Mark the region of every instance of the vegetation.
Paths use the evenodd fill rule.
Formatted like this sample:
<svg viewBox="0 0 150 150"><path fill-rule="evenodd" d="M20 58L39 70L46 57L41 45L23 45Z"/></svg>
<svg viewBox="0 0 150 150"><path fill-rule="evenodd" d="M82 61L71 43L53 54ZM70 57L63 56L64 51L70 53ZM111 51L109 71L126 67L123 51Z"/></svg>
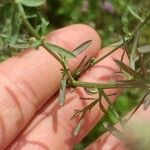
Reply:
<svg viewBox="0 0 150 150"><path fill-rule="evenodd" d="M0 14L1 12L0 21L0 60L2 61L26 48L32 47L35 48L42 46L59 61L62 66L62 79L60 91L60 104L63 105L65 98L65 91L67 86L74 87L83 87L88 94L96 94L99 96L93 100L90 105L81 110L77 110L72 118L80 116L80 121L75 130L75 134L78 134L82 120L87 112L91 110L99 102L101 110L105 112L104 118L98 122L96 126L92 130L81 142L82 143L76 145L74 149L83 149L107 131L108 131L117 137L119 132L119 139L123 139L122 132L117 129L113 126L116 122L120 122L124 131L124 126L128 121L129 118L124 118L125 115L135 107L136 111L140 105L144 103L144 108L147 109L150 103L150 56L149 58L150 50L150 31L149 24L150 12L149 10L150 2L146 0L141 1L131 0L133 1L113 0L108 1L104 0L75 0L77 1L69 0L53 0L49 1L41 0L13 0L0 0ZM86 41L78 47L72 52L69 52L62 48L56 45L54 45L45 40L44 37L48 32L72 23L84 23L94 27L104 40L103 41L103 46L109 45L113 43L114 49L103 57L97 60L92 59L81 68L78 68L74 74L70 73L67 67L68 59L75 57L86 49L92 41ZM121 61L115 60L116 64L120 67L120 74L121 74L126 76L126 80L103 84L86 82L79 81L79 76L86 70L100 61L104 59L120 47L123 47L128 56L131 64L128 66ZM106 95L104 89L110 89L113 88L121 88L126 89L114 105L110 101L110 96ZM110 107L109 110L105 110L101 103L102 96L106 100Z"/></svg>

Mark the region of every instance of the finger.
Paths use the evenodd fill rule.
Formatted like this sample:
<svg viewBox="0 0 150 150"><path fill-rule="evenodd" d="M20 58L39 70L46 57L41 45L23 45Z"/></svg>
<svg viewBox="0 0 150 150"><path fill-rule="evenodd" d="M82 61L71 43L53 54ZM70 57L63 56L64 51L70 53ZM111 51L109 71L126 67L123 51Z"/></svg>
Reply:
<svg viewBox="0 0 150 150"><path fill-rule="evenodd" d="M0 96L1 94L0 103L0 147L2 148L6 146L23 128L33 116L38 109L54 94L59 87L59 85L61 78L60 68L61 68L60 64L56 61L54 57L49 54L42 46L38 50L30 49L23 52L5 61L0 64ZM89 48L84 52L76 58L71 60L69 64L70 70L74 70L84 56L87 55L87 59L90 57L95 56L100 46L100 41L99 37L95 31L91 28L85 25L73 25L55 31L49 34L47 38L49 42L63 47L68 50L72 50L79 45L84 42L90 39L94 41Z"/></svg>
<svg viewBox="0 0 150 150"><path fill-rule="evenodd" d="M149 143L150 139L149 133L150 129L150 118L149 113L150 115L150 110L146 110L146 111L143 110L143 106L141 106L131 119L130 119L128 123L128 127L124 133L126 140L122 141L118 140L117 138L112 135L108 133L106 133L100 138L90 145L86 150L98 150L96 149L105 150L120 150L137 149L149 149L150 145Z"/></svg>
<svg viewBox="0 0 150 150"><path fill-rule="evenodd" d="M29 149L46 149L44 150L52 149L50 150L57 149L63 149L68 150L72 149L75 142L78 142L90 131L103 115L103 113L97 104L91 111L89 115L89 112L85 117L83 126L82 126L80 134L75 139L73 135L73 131L78 121L79 120L70 120L73 115L75 109L81 109L91 103L90 101L84 101L78 98L82 96L85 97L89 97L82 88L77 88L75 92L70 89L68 89L65 103L63 107L60 107L58 103L58 97L57 95L50 100L41 111L39 111L36 117L32 121L29 125L12 144L8 149L14 149L19 147L20 148L31 150ZM119 69L113 61L113 58L120 59L124 50L120 49L115 53L114 53L90 69L82 76L80 80L95 82L105 82L109 80L115 72ZM108 50L111 48L107 48L100 51L100 57ZM110 90L106 93L117 92L119 90ZM107 109L108 105L104 102L104 104ZM114 101L116 97L112 97L112 101ZM127 62L127 58L125 58L124 62Z"/></svg>

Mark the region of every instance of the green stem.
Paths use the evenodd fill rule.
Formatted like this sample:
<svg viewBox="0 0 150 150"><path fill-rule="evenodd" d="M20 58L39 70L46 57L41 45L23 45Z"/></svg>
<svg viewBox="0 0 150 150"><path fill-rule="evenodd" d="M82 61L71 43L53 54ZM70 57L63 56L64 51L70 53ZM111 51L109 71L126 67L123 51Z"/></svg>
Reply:
<svg viewBox="0 0 150 150"><path fill-rule="evenodd" d="M107 57L114 52L119 48L125 44L126 43L130 42L132 39L132 37L131 37L127 39L116 47L114 48L109 52L103 56L93 62L91 66L92 66L98 63Z"/></svg>
<svg viewBox="0 0 150 150"><path fill-rule="evenodd" d="M73 150L85 150L90 144L94 142L100 137L107 132L109 131L104 127L104 125L102 124L107 123L112 126L116 124L118 121L118 120L112 111L113 110L109 108L107 111L108 113L103 116L92 129L79 143L75 144ZM134 103L133 100L131 103L131 97L127 99L127 105L124 105L122 108L124 109L119 110L120 116L122 116L122 118L135 107L138 103L139 102ZM122 99L118 99L115 103L114 101L114 107L117 107L119 103L118 102Z"/></svg>
<svg viewBox="0 0 150 150"><path fill-rule="evenodd" d="M46 42L42 40L40 35L36 32L30 23L27 18L24 10L22 5L19 3L17 3L18 9L21 14L24 24L28 30L36 39L40 40L42 44L40 45L42 46L50 52L50 54L52 54L62 65L62 62L60 58L50 49L48 47L45 43Z"/></svg>
<svg viewBox="0 0 150 150"><path fill-rule="evenodd" d="M42 40L44 39L41 39L41 37L34 29L30 23L27 18L24 10L21 4L17 3L18 9L22 16L22 17L24 24L28 30L36 39L40 40L42 44L40 45L42 46L49 51L49 53L53 55L55 58L56 59L60 62L62 66L64 66L61 59L56 55L58 54L56 54L45 44L46 42Z"/></svg>
<svg viewBox="0 0 150 150"><path fill-rule="evenodd" d="M130 65L133 70L135 70L135 58L137 50L138 42L140 34L140 29L138 29L134 36L133 42L134 40L132 49L131 51L130 60Z"/></svg>
<svg viewBox="0 0 150 150"><path fill-rule="evenodd" d="M59 57L57 54L56 54L47 46L46 41L44 41L41 37L34 29L30 23L27 18L24 10L22 5L19 3L17 3L18 9L22 16L22 17L24 24L30 33L37 39L41 41L41 46L42 46L56 59L62 66L66 71L67 69L67 68L64 63ZM67 74L70 80L73 81L73 79L70 73L69 72L68 70L67 73Z"/></svg>
<svg viewBox="0 0 150 150"><path fill-rule="evenodd" d="M74 81L70 83L71 86L76 87L81 87L92 88L105 89L120 88L141 88L141 87L140 83L138 86L138 84L134 84L134 85L131 83L132 84L128 83L124 84L126 83L121 84L123 83L94 83L90 82L78 81Z"/></svg>
<svg viewBox="0 0 150 150"><path fill-rule="evenodd" d="M101 93L105 100L106 100L110 107L111 110L112 108L112 111L116 117L118 121L124 130L124 127L125 129L124 122L122 120L122 119L118 112L116 108L112 103L108 97L102 89L101 92Z"/></svg>
<svg viewBox="0 0 150 150"><path fill-rule="evenodd" d="M42 41L41 47L42 45L55 59L61 64L64 69L65 67L64 62L60 59L58 55L51 50L47 45L45 41Z"/></svg>
<svg viewBox="0 0 150 150"><path fill-rule="evenodd" d="M39 34L35 31L29 22L27 18L24 10L21 4L19 3L17 3L18 9L22 16L22 17L24 24L28 30L33 36L39 40L41 40L41 38Z"/></svg>
<svg viewBox="0 0 150 150"><path fill-rule="evenodd" d="M132 41L132 40L135 35L136 33L137 35L138 30L143 27L146 22L150 19L150 13L144 20L144 21L137 26L132 35L132 37L131 37L116 47L112 50L102 57L94 61L90 66L90 67L96 64L108 56L112 53L114 52L119 48L124 45L124 44L129 42Z"/></svg>

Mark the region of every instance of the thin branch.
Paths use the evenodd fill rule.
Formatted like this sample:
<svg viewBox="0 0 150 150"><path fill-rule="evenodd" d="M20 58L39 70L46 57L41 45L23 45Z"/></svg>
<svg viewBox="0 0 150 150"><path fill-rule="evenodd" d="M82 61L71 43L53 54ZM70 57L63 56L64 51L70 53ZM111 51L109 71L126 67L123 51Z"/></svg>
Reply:
<svg viewBox="0 0 150 150"><path fill-rule="evenodd" d="M133 84L133 82L129 83L131 82L124 82L120 83L122 82L118 83L117 82L111 83L96 83L90 82L78 81L74 81L70 83L71 86L76 87L81 87L92 88L105 89L120 88L141 88L142 85L143 89L145 87L149 87L149 86L140 81Z"/></svg>

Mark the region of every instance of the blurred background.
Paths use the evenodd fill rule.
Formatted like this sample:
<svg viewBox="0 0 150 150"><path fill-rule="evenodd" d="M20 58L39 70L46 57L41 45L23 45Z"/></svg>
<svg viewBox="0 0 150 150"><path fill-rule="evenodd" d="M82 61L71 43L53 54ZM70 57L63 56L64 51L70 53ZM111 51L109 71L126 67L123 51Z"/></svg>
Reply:
<svg viewBox="0 0 150 150"><path fill-rule="evenodd" d="M139 21L138 19L133 16L129 10L129 8L139 15L142 19L148 14L150 5L150 1L148 0L87 0L47 0L45 5L41 7L25 7L26 13L28 18L37 31L43 35L50 31L72 24L77 23L83 23L89 25L95 29L103 39L102 42L103 46L111 44L121 39L124 35L124 29L127 32L132 32L135 28ZM23 48L29 46L17 45L19 47L13 46L16 44L26 44L23 42L28 41L29 37L28 33L22 24L20 18L19 14L16 13L16 8L12 5L13 1L9 0L0 0L0 44L0 60L3 60L19 51ZM150 31L149 24L146 24L142 30L142 34L140 38L140 45L146 45L150 43ZM13 48L18 48L17 50Z"/></svg>
<svg viewBox="0 0 150 150"><path fill-rule="evenodd" d="M114 42L122 38L123 31L122 28L125 27L130 31L134 29L138 22L131 14L128 9L128 7L132 8L138 14L142 17L146 16L149 10L150 5L150 1L148 0L94 0L64 0L66 1L60 0L48 0L48 4L45 6L44 10L48 20L50 21L50 26L52 29L59 28L66 25L76 23L84 23L89 25L96 29L98 33L102 36L103 40L103 44L106 45ZM141 42L143 44L150 42L150 29L148 25L144 28L144 33L142 37Z"/></svg>

